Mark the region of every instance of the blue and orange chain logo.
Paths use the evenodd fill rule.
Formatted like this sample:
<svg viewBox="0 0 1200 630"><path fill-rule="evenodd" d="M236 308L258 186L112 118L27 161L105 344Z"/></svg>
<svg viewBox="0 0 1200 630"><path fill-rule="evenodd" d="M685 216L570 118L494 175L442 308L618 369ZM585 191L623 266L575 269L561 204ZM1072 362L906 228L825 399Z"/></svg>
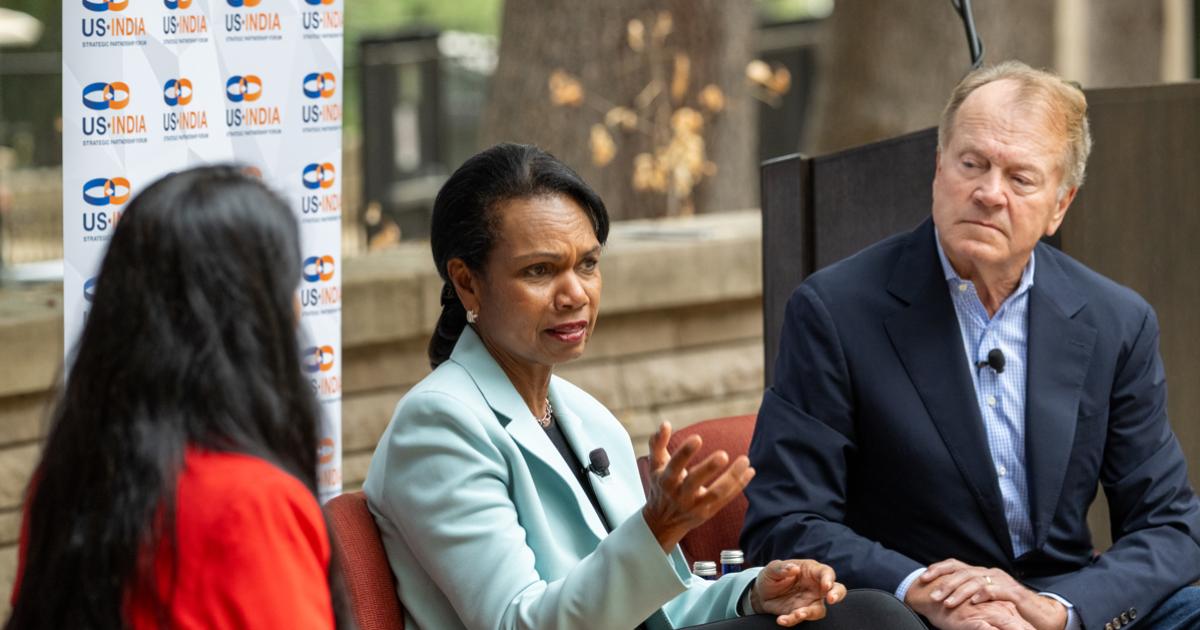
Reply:
<svg viewBox="0 0 1200 630"><path fill-rule="evenodd" d="M186 9L190 7L192 3L192 0L164 0L164 3L167 9L172 10Z"/></svg>
<svg viewBox="0 0 1200 630"><path fill-rule="evenodd" d="M128 5L128 0L101 0L97 1L91 0L82 0L83 6L87 9L94 12L118 12L124 10Z"/></svg>
<svg viewBox="0 0 1200 630"><path fill-rule="evenodd" d="M95 206L121 205L128 201L131 191L131 186L129 180L123 177L107 178L102 177L89 180L83 186L82 192L83 200L90 205Z"/></svg>
<svg viewBox="0 0 1200 630"><path fill-rule="evenodd" d="M302 277L307 282L313 283L327 281L331 280L334 276L335 270L335 262L333 257L329 255L312 256L305 259L302 264Z"/></svg>
<svg viewBox="0 0 1200 630"><path fill-rule="evenodd" d="M227 4L231 7L236 8L250 8L259 5L261 0L227 0Z"/></svg>
<svg viewBox="0 0 1200 630"><path fill-rule="evenodd" d="M314 72L306 75L303 80L302 85L303 95L311 99L330 98L335 94L336 88L336 76L331 72L318 73Z"/></svg>
<svg viewBox="0 0 1200 630"><path fill-rule="evenodd" d="M324 345L326 346L315 346L307 348L304 352L304 367L305 371L310 373L327 372L331 370L334 364L334 351L332 346Z"/></svg>
<svg viewBox="0 0 1200 630"><path fill-rule="evenodd" d="M318 451L317 450L319 464L327 464L333 461L335 453L335 443L333 439L328 437L324 437L319 440Z"/></svg>
<svg viewBox="0 0 1200 630"><path fill-rule="evenodd" d="M192 84L189 79L183 78L171 79L164 84L163 92L164 102L169 106L180 106L189 104L192 100L193 92Z"/></svg>
<svg viewBox="0 0 1200 630"><path fill-rule="evenodd" d="M257 100L261 97L263 88L261 79L254 75L234 75L229 78L226 83L226 94L228 99L232 102L252 102Z"/></svg>
<svg viewBox="0 0 1200 630"><path fill-rule="evenodd" d="M86 302L91 303L94 301L97 278L95 277L91 277L86 280L83 287L83 296Z"/></svg>
<svg viewBox="0 0 1200 630"><path fill-rule="evenodd" d="M332 187L335 181L336 173L334 166L330 163L313 163L304 167L302 174L302 183L305 188L310 190L325 189Z"/></svg>
<svg viewBox="0 0 1200 630"><path fill-rule="evenodd" d="M82 103L89 109L99 111L110 110L119 110L125 108L130 103L130 89L127 83L118 81L113 83L97 82L86 85L82 92Z"/></svg>
<svg viewBox="0 0 1200 630"><path fill-rule="evenodd" d="M329 5L333 4L334 0L305 0L308 5L314 6L325 5Z"/></svg>

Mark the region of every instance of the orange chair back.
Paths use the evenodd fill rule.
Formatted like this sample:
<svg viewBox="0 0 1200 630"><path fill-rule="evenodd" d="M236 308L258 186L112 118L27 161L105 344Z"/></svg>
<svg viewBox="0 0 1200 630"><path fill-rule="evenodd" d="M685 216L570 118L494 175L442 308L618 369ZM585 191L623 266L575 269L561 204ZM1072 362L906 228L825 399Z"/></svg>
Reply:
<svg viewBox="0 0 1200 630"><path fill-rule="evenodd" d="M342 494L326 503L324 509L332 530L331 537L343 571L346 588L359 630L404 630L403 607L397 595L396 582L391 570L374 520L368 509L364 494L360 491Z"/></svg>
<svg viewBox="0 0 1200 630"><path fill-rule="evenodd" d="M688 533L679 544L690 563L699 560L710 560L719 562L720 551L724 549L738 549L740 534L748 504L744 494L739 494L709 520ZM717 449L726 451L731 461L741 455L747 454L755 424L756 415L751 414L702 421L683 428L672 434L668 444L668 451L673 452L685 439L694 434L699 435L704 442L692 461L698 462Z"/></svg>

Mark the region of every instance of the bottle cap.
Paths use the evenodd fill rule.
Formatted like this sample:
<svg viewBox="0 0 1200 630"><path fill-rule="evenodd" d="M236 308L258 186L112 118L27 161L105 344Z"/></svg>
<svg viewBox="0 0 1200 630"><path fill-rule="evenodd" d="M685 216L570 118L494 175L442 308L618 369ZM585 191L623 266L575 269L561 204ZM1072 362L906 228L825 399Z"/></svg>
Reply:
<svg viewBox="0 0 1200 630"><path fill-rule="evenodd" d="M713 576L717 575L717 564L713 561L696 561L693 565L693 573L699 576Z"/></svg>
<svg viewBox="0 0 1200 630"><path fill-rule="evenodd" d="M744 563L744 553L740 550L734 549L732 550L722 550L720 553L720 560L721 564L740 564Z"/></svg>

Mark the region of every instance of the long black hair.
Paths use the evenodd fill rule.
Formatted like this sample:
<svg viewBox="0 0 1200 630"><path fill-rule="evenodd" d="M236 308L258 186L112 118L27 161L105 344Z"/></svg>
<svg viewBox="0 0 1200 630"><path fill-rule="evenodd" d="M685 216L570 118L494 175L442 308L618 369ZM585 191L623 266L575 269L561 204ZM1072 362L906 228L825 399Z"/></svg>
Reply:
<svg viewBox="0 0 1200 630"><path fill-rule="evenodd" d="M428 353L431 364L435 368L448 358L467 323L465 310L451 284L447 269L450 259L459 258L473 271L482 272L497 236L495 211L506 201L549 195L564 195L575 201L588 216L598 241L602 246L606 241L609 228L607 209L599 196L576 172L550 154L532 145L501 143L474 155L461 165L442 186L435 200L431 224L431 248L437 270L444 282L441 297L442 311L429 344Z"/></svg>
<svg viewBox="0 0 1200 630"><path fill-rule="evenodd" d="M97 277L93 300L66 379L56 401L42 459L35 473L28 505L27 560L8 628L125 628L128 589L152 576L153 552L163 540L174 550L175 486L187 446L254 455L275 464L316 493L318 406L302 374L294 306L301 261L297 223L287 205L256 179L231 166L208 166L171 174L153 184L131 201L117 226ZM159 602L160 625L166 618L165 602Z"/></svg>

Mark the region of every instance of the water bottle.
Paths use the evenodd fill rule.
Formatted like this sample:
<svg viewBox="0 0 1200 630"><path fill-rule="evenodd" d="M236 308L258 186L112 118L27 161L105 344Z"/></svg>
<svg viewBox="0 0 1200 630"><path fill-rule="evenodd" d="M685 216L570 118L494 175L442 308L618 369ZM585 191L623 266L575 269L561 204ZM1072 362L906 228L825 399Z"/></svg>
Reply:
<svg viewBox="0 0 1200 630"><path fill-rule="evenodd" d="M696 561L693 565L693 573L698 576L706 580L710 580L714 581L718 579L717 563L712 561Z"/></svg>
<svg viewBox="0 0 1200 630"><path fill-rule="evenodd" d="M744 563L744 555L741 550L733 549L731 550L722 550L720 553L721 575L725 575L742 571Z"/></svg>

